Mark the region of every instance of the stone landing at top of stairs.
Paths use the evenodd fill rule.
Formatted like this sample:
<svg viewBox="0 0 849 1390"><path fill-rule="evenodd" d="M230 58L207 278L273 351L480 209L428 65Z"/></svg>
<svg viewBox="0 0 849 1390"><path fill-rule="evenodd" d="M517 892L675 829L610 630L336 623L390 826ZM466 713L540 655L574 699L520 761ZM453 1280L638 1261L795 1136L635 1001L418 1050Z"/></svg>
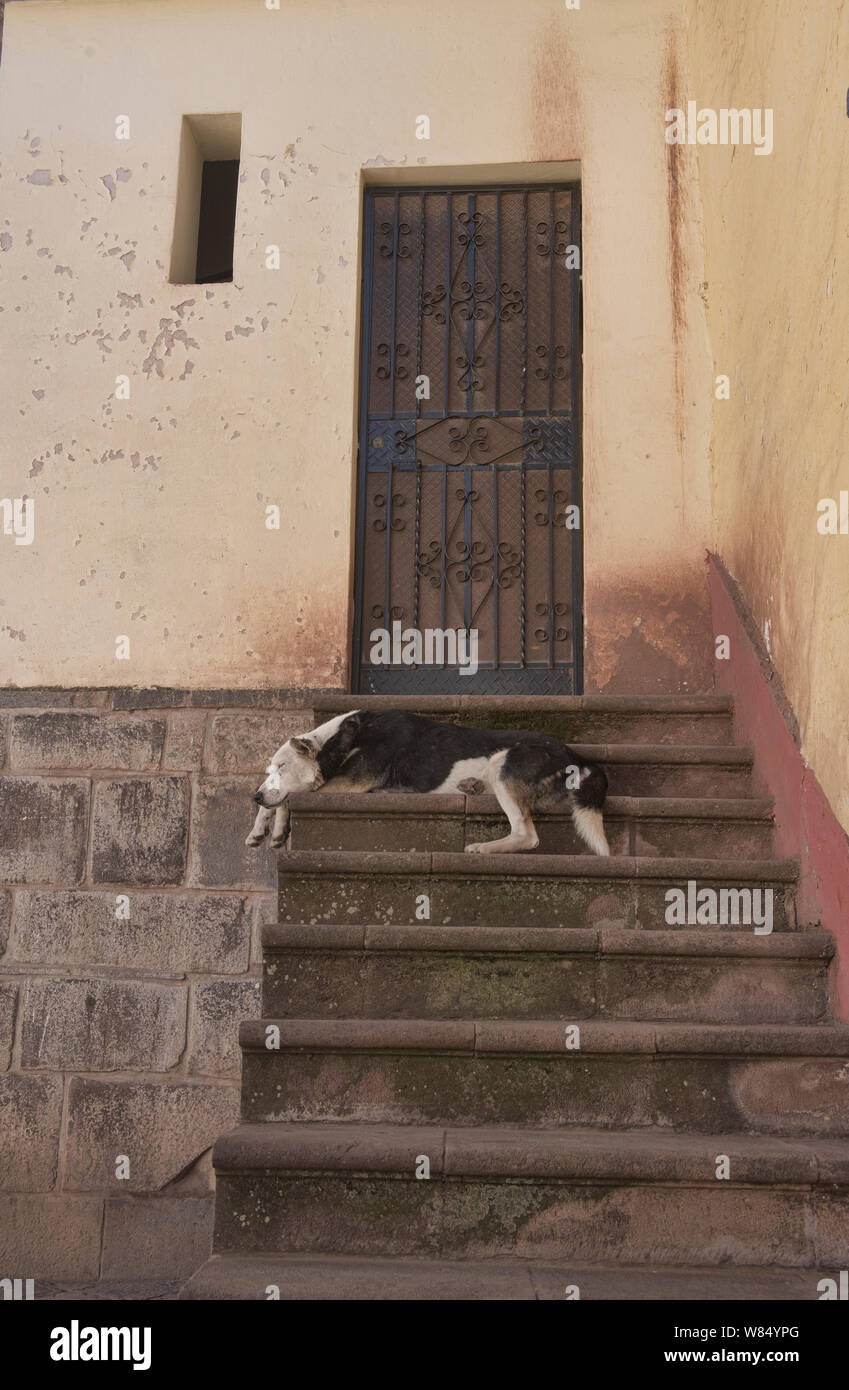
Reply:
<svg viewBox="0 0 849 1390"><path fill-rule="evenodd" d="M827 1017L831 934L796 916L796 863L775 858L771 800L753 793L752 752L734 746L731 702L718 696L663 700L434 697L427 699L333 696L316 701L316 723L345 709L407 707L435 717L503 727L543 727L604 764L612 784L605 817L613 852L609 860L583 854L564 813L540 813L541 850L531 855L466 856L464 845L503 834L501 812L489 797L323 794L292 799L292 852L280 857L280 920L263 931L263 1019L243 1025L243 1124L216 1144L216 1253L183 1291L183 1298L265 1298L270 1284L285 1298L531 1299L580 1298L816 1299L818 1281L845 1267L849 1238L849 1030ZM668 890L692 882L719 892L772 894L773 931L762 935L730 912L720 923L667 921Z"/></svg>
<svg viewBox="0 0 849 1390"><path fill-rule="evenodd" d="M571 744L575 740L599 744L611 742L662 744L675 743L730 744L733 734L733 701L724 695L631 698L620 696L564 696L524 697L502 696L414 696L334 695L317 696L312 707L316 723L355 709L381 710L402 709L436 719L491 728L524 728L550 733Z"/></svg>

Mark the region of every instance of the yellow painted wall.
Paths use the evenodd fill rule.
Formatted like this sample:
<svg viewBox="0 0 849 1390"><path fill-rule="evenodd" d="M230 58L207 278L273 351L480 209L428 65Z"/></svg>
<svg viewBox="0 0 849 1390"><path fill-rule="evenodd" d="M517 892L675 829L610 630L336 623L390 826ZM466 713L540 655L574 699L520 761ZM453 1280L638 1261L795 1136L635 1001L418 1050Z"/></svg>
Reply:
<svg viewBox="0 0 849 1390"><path fill-rule="evenodd" d="M688 0L692 97L702 106L773 107L775 149L769 157L718 146L700 146L698 155L704 231L708 318L714 372L731 376L731 399L713 402L712 494L716 550L742 589L799 720L802 749L845 829L849 824L849 537L818 534L818 502L849 488L849 128L845 93L849 83L849 7L822 0L802 5L786 0L714 0L710 7Z"/></svg>
<svg viewBox="0 0 849 1390"><path fill-rule="evenodd" d="M285 0L277 12L255 0L69 0L8 3L0 74L3 418L1 494L36 499L36 540L25 548L0 535L0 684L115 684L215 686L343 685L347 678L356 414L361 182L374 171L446 169L462 181L466 167L580 159L584 189L584 397L586 614L589 688L646 693L710 688L712 674L703 555L709 540L707 351L694 157L665 145L663 113L679 81L685 46L679 0L605 0L572 12L553 0ZM182 116L241 111L243 148L233 285L168 284ZM265 269L264 247L281 245L282 269ZM281 531L264 528L267 504L282 508ZM115 400L115 377L131 376L131 400ZM417 115L430 116L431 141L414 138ZM114 659L118 635L131 637L131 660ZM114 138L115 118L131 118L131 140Z"/></svg>

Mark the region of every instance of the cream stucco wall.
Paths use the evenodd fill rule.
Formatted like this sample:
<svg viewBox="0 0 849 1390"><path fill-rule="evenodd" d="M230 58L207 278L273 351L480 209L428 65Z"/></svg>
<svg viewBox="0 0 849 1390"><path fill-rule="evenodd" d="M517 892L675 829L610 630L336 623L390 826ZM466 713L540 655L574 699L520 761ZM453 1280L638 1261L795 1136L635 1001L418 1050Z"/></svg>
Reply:
<svg viewBox="0 0 849 1390"><path fill-rule="evenodd" d="M589 686L633 692L705 689L712 682L703 555L709 539L707 349L701 297L701 245L693 152L665 145L663 113L679 84L685 42L678 0L605 0L572 12L553 0L356 0L284 0L278 12L255 0L32 0L8 3L0 74L3 417L2 494L35 498L37 536L30 547L0 535L0 684L344 685L350 634L361 182L374 169L445 169L462 181L465 167L580 159L583 178L585 554ZM168 284L182 116L242 112L242 161L233 285ZM283 250L280 270L266 270L263 249L274 242ZM264 528L267 504L281 508L280 532ZM115 399L115 377L130 376L131 400ZM415 140L415 119L430 116L431 140ZM114 138L119 115L131 117L131 140ZM118 635L131 637L130 660L115 660Z"/></svg>
<svg viewBox="0 0 849 1390"><path fill-rule="evenodd" d="M845 830L849 830L849 536L819 535L817 503L849 489L847 406L849 398L849 128L845 107L849 68L849 7L823 0L801 6L788 0L717 1L707 8L690 0L691 97L702 106L772 107L774 111L774 152L768 157L715 145L698 150L703 209L709 327L715 372L731 376L731 399L715 401L712 485L716 549L743 591L799 721L802 754L815 772Z"/></svg>

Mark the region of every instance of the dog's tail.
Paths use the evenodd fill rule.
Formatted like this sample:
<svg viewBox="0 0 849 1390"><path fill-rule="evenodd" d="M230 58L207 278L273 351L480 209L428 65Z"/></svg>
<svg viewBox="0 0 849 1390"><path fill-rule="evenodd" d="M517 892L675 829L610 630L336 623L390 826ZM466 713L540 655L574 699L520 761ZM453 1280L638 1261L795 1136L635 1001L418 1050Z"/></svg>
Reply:
<svg viewBox="0 0 849 1390"><path fill-rule="evenodd" d="M610 850L604 829L602 812L608 787L608 780L603 770L596 766L580 765L580 786L573 790L570 799L572 818L577 833L583 842L597 855L610 856Z"/></svg>

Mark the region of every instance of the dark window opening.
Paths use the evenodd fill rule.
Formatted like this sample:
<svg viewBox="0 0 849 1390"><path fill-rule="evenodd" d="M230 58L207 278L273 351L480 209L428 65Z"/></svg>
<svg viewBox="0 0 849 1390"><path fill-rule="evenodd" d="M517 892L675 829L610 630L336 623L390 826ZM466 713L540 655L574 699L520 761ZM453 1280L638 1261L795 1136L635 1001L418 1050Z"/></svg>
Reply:
<svg viewBox="0 0 849 1390"><path fill-rule="evenodd" d="M195 283L230 282L233 278L233 255L239 167L239 160L216 160L203 162L202 180L199 213Z"/></svg>
<svg viewBox="0 0 849 1390"><path fill-rule="evenodd" d="M169 279L172 284L233 282L235 252L234 239L241 150L241 113L207 113L182 116Z"/></svg>

